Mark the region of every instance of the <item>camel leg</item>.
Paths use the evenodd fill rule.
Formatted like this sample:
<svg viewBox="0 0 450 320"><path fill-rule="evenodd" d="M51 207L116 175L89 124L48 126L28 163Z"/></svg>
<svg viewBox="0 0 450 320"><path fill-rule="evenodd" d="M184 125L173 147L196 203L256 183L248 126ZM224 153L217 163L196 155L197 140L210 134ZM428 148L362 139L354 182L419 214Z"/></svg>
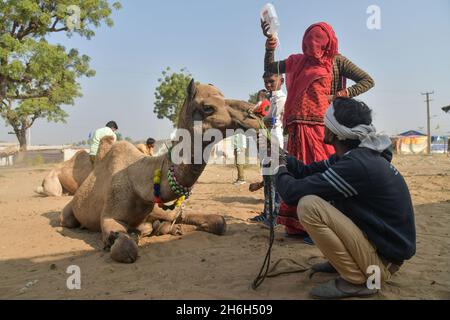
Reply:
<svg viewBox="0 0 450 320"><path fill-rule="evenodd" d="M177 217L178 213L174 211L165 211L160 208L156 205L155 205L151 213L147 218L147 222L152 223L153 223L158 220L166 221L170 222L174 221Z"/></svg>
<svg viewBox="0 0 450 320"><path fill-rule="evenodd" d="M150 237L154 231L152 223L146 222L144 222L136 228L134 229L128 229L128 233L138 241L141 238L146 237Z"/></svg>
<svg viewBox="0 0 450 320"><path fill-rule="evenodd" d="M173 224L172 226L172 222L164 221L160 221L158 220L153 223L154 235L157 236L167 235L168 234L176 236L177 235L183 235L183 234L197 230L197 226L181 224Z"/></svg>
<svg viewBox="0 0 450 320"><path fill-rule="evenodd" d="M72 205L72 201L70 201L64 208L61 213L60 220L61 218L61 225L62 227L71 228L76 228L80 227L80 223L76 218L74 215Z"/></svg>
<svg viewBox="0 0 450 320"><path fill-rule="evenodd" d="M53 170L43 181L41 186L40 186L35 190L35 194L36 193L43 196L52 197L58 197L62 196L63 192L63 188L59 180L57 171Z"/></svg>
<svg viewBox="0 0 450 320"><path fill-rule="evenodd" d="M102 218L102 229L103 241L105 245L105 249L110 248L110 254L112 259L118 262L123 263L133 263L137 260L138 254L138 247L135 241L127 234L127 230L125 226L117 220L110 218Z"/></svg>
<svg viewBox="0 0 450 320"><path fill-rule="evenodd" d="M223 216L217 215L211 215L193 214L187 213L182 217L181 222L182 224L193 225L197 227L197 230L212 233L218 235L224 235L226 231L226 222Z"/></svg>

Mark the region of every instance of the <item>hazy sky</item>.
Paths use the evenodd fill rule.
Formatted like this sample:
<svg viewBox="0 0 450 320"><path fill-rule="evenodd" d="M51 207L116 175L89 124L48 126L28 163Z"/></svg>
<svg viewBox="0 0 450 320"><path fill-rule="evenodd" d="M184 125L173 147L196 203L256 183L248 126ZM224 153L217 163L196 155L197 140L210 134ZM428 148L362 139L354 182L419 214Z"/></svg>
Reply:
<svg viewBox="0 0 450 320"><path fill-rule="evenodd" d="M157 119L153 112L154 90L161 72L167 65L176 70L186 66L198 81L216 84L229 98L248 99L248 94L263 87L262 76L265 39L261 33L259 23L259 11L266 1L250 0L240 1L180 0L150 1L146 0L122 0L123 9L113 13L114 27L100 27L91 41L77 37L68 39L61 35L51 39L68 47L75 47L92 58L91 67L97 71L95 78L81 79L83 97L77 100L75 106L65 107L70 116L65 124L50 124L43 120L38 120L32 129L32 144L55 144L85 140L90 131L102 126L109 120L116 120L123 135L138 139L168 137L172 129L169 121ZM432 106L432 132L436 134L450 134L450 115L442 112L440 108L450 104L450 0L416 1L363 0L323 1L278 0L273 2L278 12L281 25L280 36L281 48L277 52L277 59L284 59L291 54L300 52L300 42L305 29L314 22L327 21L334 27L340 43L340 52L369 73L376 82L375 88L360 97L374 110L376 128L391 134L426 127L426 106L421 92L434 90ZM369 30L365 23L369 16L366 12L369 5L378 5L381 10L381 30ZM7 134L9 130L0 119L0 140L15 141L15 137Z"/></svg>

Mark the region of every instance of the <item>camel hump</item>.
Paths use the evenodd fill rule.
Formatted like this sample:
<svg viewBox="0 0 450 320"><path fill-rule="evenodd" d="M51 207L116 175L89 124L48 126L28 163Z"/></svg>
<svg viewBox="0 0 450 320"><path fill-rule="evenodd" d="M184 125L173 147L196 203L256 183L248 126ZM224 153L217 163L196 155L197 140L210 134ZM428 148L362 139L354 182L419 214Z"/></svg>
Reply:
<svg viewBox="0 0 450 320"><path fill-rule="evenodd" d="M148 149L146 145L142 144L138 144L134 146L139 150L139 151L145 155L150 155L149 149Z"/></svg>
<svg viewBox="0 0 450 320"><path fill-rule="evenodd" d="M110 150L114 143L115 143L116 139L114 136L104 136L100 141L99 148L97 154L96 160L102 160Z"/></svg>

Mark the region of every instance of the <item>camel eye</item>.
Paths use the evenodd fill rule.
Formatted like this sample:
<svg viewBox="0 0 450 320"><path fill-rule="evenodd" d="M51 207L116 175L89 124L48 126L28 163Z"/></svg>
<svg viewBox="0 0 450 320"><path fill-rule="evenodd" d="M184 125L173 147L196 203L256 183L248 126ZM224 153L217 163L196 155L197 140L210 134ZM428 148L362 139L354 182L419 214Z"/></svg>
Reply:
<svg viewBox="0 0 450 320"><path fill-rule="evenodd" d="M211 106L207 105L206 104L203 108L203 112L205 115L209 115L208 116L213 114L214 112L215 114L215 108Z"/></svg>

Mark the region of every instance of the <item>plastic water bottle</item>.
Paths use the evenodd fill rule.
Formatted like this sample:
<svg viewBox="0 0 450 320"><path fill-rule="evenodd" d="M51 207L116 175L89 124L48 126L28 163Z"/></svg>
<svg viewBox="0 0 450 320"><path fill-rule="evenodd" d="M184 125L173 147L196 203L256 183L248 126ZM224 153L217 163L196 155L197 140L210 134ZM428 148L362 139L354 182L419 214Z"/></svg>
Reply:
<svg viewBox="0 0 450 320"><path fill-rule="evenodd" d="M262 8L261 13L261 19L265 22L267 22L270 26L269 33L274 36L277 37L280 26L278 16L276 12L275 7L270 3L268 3Z"/></svg>

